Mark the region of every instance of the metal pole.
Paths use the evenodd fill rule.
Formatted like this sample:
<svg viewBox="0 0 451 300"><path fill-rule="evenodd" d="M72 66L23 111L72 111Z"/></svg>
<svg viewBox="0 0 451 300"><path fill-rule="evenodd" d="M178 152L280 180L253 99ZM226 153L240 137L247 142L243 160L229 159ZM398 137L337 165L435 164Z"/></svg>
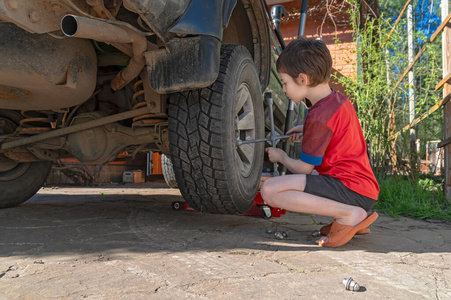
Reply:
<svg viewBox="0 0 451 300"><path fill-rule="evenodd" d="M304 36L304 32L306 20L306 15L308 7L308 0L302 0L301 9L299 28L298 33L298 37ZM293 115L295 104L291 99L289 102L289 106L287 111L285 123L284 132L285 133L290 129L293 123ZM283 144L283 150L286 152L290 151L289 150L289 143L285 142ZM287 169L283 164L281 167L281 175L285 174Z"/></svg>
<svg viewBox="0 0 451 300"><path fill-rule="evenodd" d="M308 0L302 0L301 8L300 21L298 33L298 37L300 37L304 35L304 32L306 20L306 15L308 7Z"/></svg>
<svg viewBox="0 0 451 300"><path fill-rule="evenodd" d="M281 46L282 50L286 47L285 43L283 39L283 37L280 31L281 18L285 16L286 12L285 8L281 5L274 5L271 9L271 17L274 23L275 30L274 30Z"/></svg>

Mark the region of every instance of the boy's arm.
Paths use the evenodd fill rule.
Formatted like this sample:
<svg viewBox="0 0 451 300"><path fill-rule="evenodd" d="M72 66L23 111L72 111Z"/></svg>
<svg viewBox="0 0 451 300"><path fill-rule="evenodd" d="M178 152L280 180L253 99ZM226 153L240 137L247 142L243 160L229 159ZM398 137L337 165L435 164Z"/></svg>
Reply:
<svg viewBox="0 0 451 300"><path fill-rule="evenodd" d="M266 151L271 162L279 162L286 166L288 170L294 174L311 174L314 168L314 165L308 164L298 159L293 159L288 156L283 150L275 148L266 148Z"/></svg>

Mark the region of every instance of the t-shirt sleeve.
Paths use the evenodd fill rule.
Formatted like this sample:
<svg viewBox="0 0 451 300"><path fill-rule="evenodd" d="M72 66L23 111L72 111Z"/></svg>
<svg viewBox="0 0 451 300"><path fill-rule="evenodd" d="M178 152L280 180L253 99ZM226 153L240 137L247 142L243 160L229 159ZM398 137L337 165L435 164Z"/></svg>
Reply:
<svg viewBox="0 0 451 300"><path fill-rule="evenodd" d="M312 121L308 126L304 128L302 145L302 149L300 157L300 160L306 163L313 165L320 165L326 150L331 140L333 133L331 129L325 124L319 121Z"/></svg>

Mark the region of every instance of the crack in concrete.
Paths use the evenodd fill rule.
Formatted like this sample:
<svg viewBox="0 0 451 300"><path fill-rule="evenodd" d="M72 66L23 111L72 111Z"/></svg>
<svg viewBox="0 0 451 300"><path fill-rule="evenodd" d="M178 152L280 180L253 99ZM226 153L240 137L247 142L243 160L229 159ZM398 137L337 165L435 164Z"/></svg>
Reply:
<svg viewBox="0 0 451 300"><path fill-rule="evenodd" d="M0 279L4 277L8 272L13 271L13 266L11 266L5 271L0 273Z"/></svg>
<svg viewBox="0 0 451 300"><path fill-rule="evenodd" d="M420 262L421 257L415 254L410 254L402 256L399 257L401 261L399 262L394 262L389 264L404 264L410 266L415 266L427 269L429 269L432 267L437 270L450 270L450 267L446 265L440 265L436 263L424 262ZM440 255L438 256L444 261L443 257L444 256Z"/></svg>

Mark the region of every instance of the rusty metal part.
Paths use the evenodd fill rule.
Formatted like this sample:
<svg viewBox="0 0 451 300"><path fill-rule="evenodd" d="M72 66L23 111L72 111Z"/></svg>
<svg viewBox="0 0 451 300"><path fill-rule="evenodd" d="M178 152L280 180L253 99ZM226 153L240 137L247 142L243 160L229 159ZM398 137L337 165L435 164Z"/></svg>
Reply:
<svg viewBox="0 0 451 300"><path fill-rule="evenodd" d="M103 19L114 19L114 17L111 12L107 9L106 8L103 0L86 0L87 4L91 6L96 13L98 17L99 17Z"/></svg>
<svg viewBox="0 0 451 300"><path fill-rule="evenodd" d="M26 150L19 149L21 150L19 151L13 151L9 150L4 152L3 155L9 159L16 162L32 162L41 160L39 159L35 156Z"/></svg>
<svg viewBox="0 0 451 300"><path fill-rule="evenodd" d="M129 0L124 0L123 4L125 8L140 15L141 18L151 30L157 34L162 41L166 42L171 38L167 31L169 27L173 24L175 20L183 14L192 1L169 0L163 1L151 1Z"/></svg>
<svg viewBox="0 0 451 300"><path fill-rule="evenodd" d="M28 137L26 137L4 143L0 146L0 150L5 150L20 146L29 144L72 133L96 127L130 118L147 113L149 108L144 107L139 109L125 112L114 115L108 116L97 120L91 121L85 123L67 127L62 129L59 129L37 135Z"/></svg>
<svg viewBox="0 0 451 300"><path fill-rule="evenodd" d="M21 113L24 119L20 120L20 125L17 129L18 134L37 134L55 129L63 124L64 124L69 110L42 110L36 111L26 110L22 110Z"/></svg>
<svg viewBox="0 0 451 300"><path fill-rule="evenodd" d="M142 89L143 82L142 78L141 80L139 80L134 84L133 88L135 92L133 96L133 101L136 101L138 98L139 97L144 94L144 89ZM141 85L141 90L140 88Z"/></svg>
<svg viewBox="0 0 451 300"><path fill-rule="evenodd" d="M129 127L124 126L118 123L113 123L69 134L67 138L67 145L66 150L82 162L93 164L102 164L114 160L119 152L123 150L128 146L137 145L135 152L145 149L150 144L156 144L159 148L159 133L151 129L141 129L137 130ZM79 115L74 118L73 124L80 125L102 117L101 112L93 112Z"/></svg>
<svg viewBox="0 0 451 300"><path fill-rule="evenodd" d="M24 117L24 119L20 120L20 127L16 130L21 134L38 134L44 132L49 131L53 128L50 125L51 120L44 114L44 115L40 117L26 115L29 111L22 110L21 113ZM36 111L36 113L41 113L37 111Z"/></svg>
<svg viewBox="0 0 451 300"><path fill-rule="evenodd" d="M170 155L169 150L169 137L168 122L161 122L155 126L156 133L158 134L158 140L156 144L165 155Z"/></svg>
<svg viewBox="0 0 451 300"><path fill-rule="evenodd" d="M55 152L51 150L45 149L40 149L36 147L28 147L27 150L32 154L38 158L40 160L52 161L58 159L58 153Z"/></svg>
<svg viewBox="0 0 451 300"><path fill-rule="evenodd" d="M38 33L40 34L54 31L59 29L59 22L64 15L75 12L74 9L58 1L52 0L37 0L31 1L9 0L0 1L0 20L5 20L16 24L31 33ZM82 1L78 1L78 5L82 5Z"/></svg>
<svg viewBox="0 0 451 300"><path fill-rule="evenodd" d="M160 113L167 114L167 106L169 102L169 95L157 93L156 91L152 89L149 82L148 73L145 68L140 74L140 78L142 78L143 82L144 97L145 101L150 105L148 105L150 112L158 114Z"/></svg>
<svg viewBox="0 0 451 300"><path fill-rule="evenodd" d="M28 135L32 135L39 134L41 133L50 131L52 129L49 127L31 127L29 128L20 128L19 130L20 134ZM38 119L37 117L36 119ZM46 120L45 118L44 120ZM36 121L35 119L34 121Z"/></svg>
<svg viewBox="0 0 451 300"><path fill-rule="evenodd" d="M133 118L133 122L132 127L135 128L148 127L152 127L163 122L167 123L168 118L167 115L163 114L143 114L143 115Z"/></svg>
<svg viewBox="0 0 451 300"><path fill-rule="evenodd" d="M86 0L60 0L60 2L62 2L69 7L74 10L77 14L82 16L100 21L102 21L106 23L123 27L126 27L142 35L147 36L151 36L156 34L153 32L145 31L145 32L138 29L132 25L126 22L117 20L103 19L97 18L91 15L78 7L81 5L76 5L72 2L78 1L82 1L86 4ZM110 9L110 11L115 10L119 10L120 8L120 4L121 0L112 0L116 2L116 4L114 4L115 8L114 9Z"/></svg>
<svg viewBox="0 0 451 300"><path fill-rule="evenodd" d="M64 152L58 151L63 149L67 142L66 138L60 137L51 140L47 140L44 142L39 142L27 147L17 147L13 149L7 150L0 154L0 168L5 168L7 163L6 159L16 164L26 162L33 162L45 160L54 160L65 157Z"/></svg>
<svg viewBox="0 0 451 300"><path fill-rule="evenodd" d="M11 167L12 163L16 165L19 163L26 162L31 162L42 161L42 159L41 159L34 155L27 149L23 147L21 147L10 150L3 151L0 155L0 173L13 168ZM45 159L43 160L48 160L49 159Z"/></svg>
<svg viewBox="0 0 451 300"><path fill-rule="evenodd" d="M167 115L160 113L147 113L149 114L144 114L140 116L133 118L133 121L132 128L153 126L161 122L167 122ZM133 87L135 92L132 98L134 102L138 102L133 106L133 109L136 109L147 106L149 110L153 110L156 106L155 102L151 101L148 102L144 99L145 91L143 87L143 80L140 80L135 83Z"/></svg>
<svg viewBox="0 0 451 300"><path fill-rule="evenodd" d="M61 28L64 34L69 37L74 37L97 40L107 43L131 43L133 54L128 66L119 73L111 83L112 89L116 91L122 88L138 76L145 65L145 59L143 55L147 48L147 40L145 36L129 28L107 23L103 21L90 18L71 15L66 15L61 22Z"/></svg>
<svg viewBox="0 0 451 300"><path fill-rule="evenodd" d="M0 108L18 110L22 109L33 110L51 110L74 106L87 100L94 91L97 72L95 51L89 41L79 40L62 40L54 39L47 35L31 34L12 24L0 22L0 40L5 42L0 43L0 52L2 56L0 63Z"/></svg>

